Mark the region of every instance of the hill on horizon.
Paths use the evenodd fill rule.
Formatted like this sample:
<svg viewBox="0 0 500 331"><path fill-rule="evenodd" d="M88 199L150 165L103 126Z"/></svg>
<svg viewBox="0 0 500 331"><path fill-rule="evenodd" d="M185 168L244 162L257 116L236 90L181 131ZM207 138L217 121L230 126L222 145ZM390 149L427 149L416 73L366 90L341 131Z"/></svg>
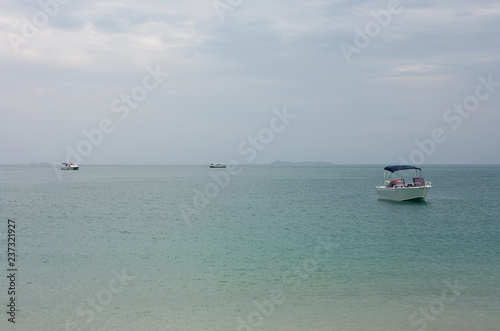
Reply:
<svg viewBox="0 0 500 331"><path fill-rule="evenodd" d="M280 166L332 166L336 164L329 162L315 162L311 161L297 162L293 162L277 160L273 162L269 165Z"/></svg>

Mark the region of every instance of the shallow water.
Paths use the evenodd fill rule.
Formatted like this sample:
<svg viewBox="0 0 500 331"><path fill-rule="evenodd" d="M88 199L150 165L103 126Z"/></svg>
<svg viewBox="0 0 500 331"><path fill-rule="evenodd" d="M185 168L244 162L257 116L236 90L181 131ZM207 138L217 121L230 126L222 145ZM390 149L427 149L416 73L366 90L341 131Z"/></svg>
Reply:
<svg viewBox="0 0 500 331"><path fill-rule="evenodd" d="M48 166L0 166L1 216L0 239L7 252L7 219L16 221L16 324L9 323L7 313L0 320L0 329L26 330L235 330L495 330L500 324L499 205L500 166L425 166L423 176L433 182L433 189L422 203L378 201L374 187L382 182L382 166L289 167L242 166L239 174L227 175L227 169L209 169L204 166L82 166L79 171L58 172ZM3 303L9 300L7 281L2 281L0 292ZM7 273L7 254L2 254L1 264Z"/></svg>

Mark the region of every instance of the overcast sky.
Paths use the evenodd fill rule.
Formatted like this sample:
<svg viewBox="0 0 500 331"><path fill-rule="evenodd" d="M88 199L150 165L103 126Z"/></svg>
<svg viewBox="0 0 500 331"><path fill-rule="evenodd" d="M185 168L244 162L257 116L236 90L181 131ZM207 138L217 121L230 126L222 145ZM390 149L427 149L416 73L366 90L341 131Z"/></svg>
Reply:
<svg viewBox="0 0 500 331"><path fill-rule="evenodd" d="M307 0L178 0L108 1L46 0L38 1L0 0L0 164L76 161L85 164L204 164L234 160L241 163L267 163L275 160L298 161L326 161L343 164L442 163L500 163L500 4L497 0L377 1Z"/></svg>

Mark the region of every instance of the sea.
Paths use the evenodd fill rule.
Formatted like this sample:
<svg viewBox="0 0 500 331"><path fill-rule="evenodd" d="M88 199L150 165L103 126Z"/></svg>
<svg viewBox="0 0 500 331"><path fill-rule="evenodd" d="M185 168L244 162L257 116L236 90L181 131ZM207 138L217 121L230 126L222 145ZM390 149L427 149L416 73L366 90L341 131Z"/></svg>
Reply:
<svg viewBox="0 0 500 331"><path fill-rule="evenodd" d="M204 165L82 165L79 171L62 171L51 165L0 165L0 266L3 276L0 281L0 330L287 330L381 330L500 330L500 165L423 165L423 178L434 185L424 202L394 202L377 200L375 186L383 183L383 165L283 166L234 164L225 169L211 169Z"/></svg>

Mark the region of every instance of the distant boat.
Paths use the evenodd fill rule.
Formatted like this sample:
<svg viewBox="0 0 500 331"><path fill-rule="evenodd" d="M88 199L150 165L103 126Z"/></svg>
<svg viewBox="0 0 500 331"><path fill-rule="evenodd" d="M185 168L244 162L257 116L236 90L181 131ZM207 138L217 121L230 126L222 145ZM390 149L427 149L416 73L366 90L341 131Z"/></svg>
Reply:
<svg viewBox="0 0 500 331"><path fill-rule="evenodd" d="M217 163L218 164L210 164L210 166L208 167L213 168L226 168L226 165L225 164L221 164Z"/></svg>
<svg viewBox="0 0 500 331"><path fill-rule="evenodd" d="M420 168L409 165L396 165L392 166L388 166L384 168L384 186L376 186L377 198L383 200L403 201L416 200L423 200L426 196L432 186L432 182L425 182L421 175L422 170ZM391 179L391 175L397 171L412 170L413 174L412 183L405 183L405 179L399 176L399 172L395 179Z"/></svg>
<svg viewBox="0 0 500 331"><path fill-rule="evenodd" d="M70 163L62 163L63 165L61 168L61 170L78 170L79 168L80 167L76 164L72 162L68 162Z"/></svg>

